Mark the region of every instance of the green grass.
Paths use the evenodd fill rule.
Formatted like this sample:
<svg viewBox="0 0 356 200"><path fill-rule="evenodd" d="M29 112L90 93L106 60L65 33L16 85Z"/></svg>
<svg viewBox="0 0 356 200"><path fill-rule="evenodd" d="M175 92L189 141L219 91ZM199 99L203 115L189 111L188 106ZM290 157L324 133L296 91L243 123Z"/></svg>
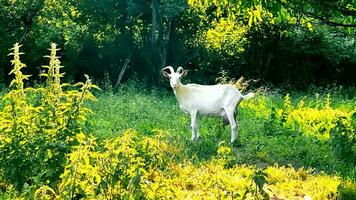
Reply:
<svg viewBox="0 0 356 200"><path fill-rule="evenodd" d="M129 84L124 87L119 94L103 93L97 95L99 101L87 104L95 112L88 121L87 129L99 139L111 138L119 135L128 128L133 128L146 135L153 134L155 129L161 129L167 131L167 142L183 149L183 154L178 156L183 160L188 159L194 163L198 163L212 159L216 154L219 144L228 142L230 138L230 126L223 126L221 118L200 116L199 121L200 139L194 142L190 141L191 132L189 127L190 121L189 115L185 114L180 110L172 91L168 90L157 91L157 89L147 90ZM239 126L238 145L234 146L235 161L239 164L245 164L254 165L261 168L273 165L291 166L295 168L311 168L316 173L321 171L347 179L356 180L356 168L352 165L343 163L333 156L328 143L313 136L308 136L296 131L285 133L273 133L274 130L269 130L265 125L269 118L272 107L282 108L283 102L283 96L288 93L280 91L273 91L263 93L241 105L240 112L238 118ZM332 88L330 89L314 89L305 93L297 92L291 92L292 102L296 103L303 98L307 107L323 107L326 95L331 94L332 108L350 111L356 107L355 89Z"/></svg>
<svg viewBox="0 0 356 200"><path fill-rule="evenodd" d="M190 116L181 111L171 89L147 89L137 84L130 83L123 86L117 95L110 92L98 92L96 96L98 101L85 103L94 112L89 117L86 123L84 132L96 136L100 151L102 145L114 138L120 140L131 135L132 131L124 131L128 129L135 129L140 138L152 138L151 142L170 147L161 149L160 155L169 165L148 170L150 185L141 180L141 186L148 198L164 197L169 198L177 197L182 198L215 198L221 195L227 198L242 195L246 190L250 196L246 199L254 199L251 179L262 169L267 175L266 190L277 199L302 199L306 194L316 199L335 199L337 195L354 195L353 189L356 179L356 167L350 162L343 161L334 154L326 137L321 137L319 132L311 132L302 126L291 126L287 123L278 126L273 123L283 121L279 115L273 122L273 110L283 111L286 106L285 96L287 92L279 90L260 92L255 98L245 101L240 105L238 118L239 128L238 140L237 144L229 144L230 138L230 127L223 125L221 118L200 116L199 123L200 137L198 141L191 141ZM290 92L292 110L300 112L310 112L318 115L340 113L351 113L356 111L355 89L334 88L328 89L315 89L305 92ZM0 189L0 199L17 198L23 191L19 193L7 185L7 191ZM125 141L136 149L141 147L129 140ZM302 107L297 107L301 100L305 101ZM338 189L340 182L344 188ZM161 137L153 137L157 135L166 134ZM93 162L93 166L101 164ZM166 196L166 190L171 192ZM330 101L330 107L326 106ZM126 132L126 136L121 135Z"/></svg>

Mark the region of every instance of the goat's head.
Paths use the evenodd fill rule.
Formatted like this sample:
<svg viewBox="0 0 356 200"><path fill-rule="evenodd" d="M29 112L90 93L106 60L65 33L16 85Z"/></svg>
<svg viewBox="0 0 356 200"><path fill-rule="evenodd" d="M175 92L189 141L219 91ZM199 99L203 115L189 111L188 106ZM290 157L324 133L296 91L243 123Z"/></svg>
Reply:
<svg viewBox="0 0 356 200"><path fill-rule="evenodd" d="M175 73L172 66L168 66L162 69L163 76L169 78L171 87L174 88L176 88L181 85L180 78L186 76L188 71L183 69L182 67L178 67L177 71Z"/></svg>

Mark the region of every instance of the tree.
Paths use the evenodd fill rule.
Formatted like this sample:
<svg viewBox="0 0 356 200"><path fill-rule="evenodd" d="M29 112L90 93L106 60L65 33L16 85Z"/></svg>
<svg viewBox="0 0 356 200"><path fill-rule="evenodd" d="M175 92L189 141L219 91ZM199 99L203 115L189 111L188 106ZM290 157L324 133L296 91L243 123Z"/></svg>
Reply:
<svg viewBox="0 0 356 200"><path fill-rule="evenodd" d="M194 82L214 82L217 75L221 70L229 71L231 75L250 75L254 77L262 77L266 80L276 79L267 74L276 74L274 70L282 73L284 82L293 76L289 67L284 68L274 67L279 63L287 63L291 68L302 69L305 65L286 56L283 62L277 60L281 49L286 48L296 60L308 60L307 64L316 57L323 59L320 63L312 61L315 70L320 65L324 65L328 68L351 72L354 61L351 56L354 51L351 38L347 43L338 42L347 37L352 38L355 34L355 0L259 0L247 1L225 0L144 0L140 1L128 0L85 0L81 1L69 0L26 0L20 1L0 0L0 32L4 37L0 37L0 66L8 66L6 55L9 48L16 42L22 42L25 48L32 48L31 53L24 55L23 59L35 65L27 71L33 74L39 71L43 54L50 42L55 42L62 46L61 57L69 78L79 80L83 72L101 80L107 72L117 89L123 80L135 74L151 84L162 85L160 69L167 65L182 66L191 70L190 74ZM334 48L320 48L312 52L315 57L303 53L302 44L310 43L309 39L321 39L323 45ZM292 52L290 48L292 41L301 42ZM9 68L1 68L0 74L8 74ZM337 48L331 44L337 44L338 49L344 49L337 52L331 50ZM323 55L333 55L332 60ZM349 68L341 68L341 63ZM337 74L331 69L330 74Z"/></svg>

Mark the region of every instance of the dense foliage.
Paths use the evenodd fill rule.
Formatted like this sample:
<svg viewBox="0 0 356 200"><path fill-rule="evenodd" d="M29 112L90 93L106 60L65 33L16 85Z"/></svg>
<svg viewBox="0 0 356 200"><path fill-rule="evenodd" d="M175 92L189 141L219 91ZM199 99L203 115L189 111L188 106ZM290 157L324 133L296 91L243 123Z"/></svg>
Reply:
<svg viewBox="0 0 356 200"><path fill-rule="evenodd" d="M20 189L27 185L40 185L44 184L55 185L59 176L63 171L64 164L66 163L66 154L70 152L73 145L78 143L75 139L76 135L81 134L86 117L91 111L83 106L84 101L89 100L95 100L94 96L88 91L94 87L88 77L85 83L78 83L73 86L80 86L80 89L75 89L63 90L64 87L70 84L62 84L60 79L64 75L60 71L61 66L56 51L56 45L52 43L51 48L51 53L48 57L50 61L48 66L42 66L47 70L40 75L46 77L46 83L44 87L33 88L24 86L24 81L31 77L22 73L23 68L27 66L20 61L20 45L16 43L13 48L13 53L9 54L14 57L12 61L13 69L11 72L15 77L11 83L12 90L3 96L1 105L0 116L0 170L3 175L4 180L14 185L15 188Z"/></svg>
<svg viewBox="0 0 356 200"><path fill-rule="evenodd" d="M149 0L134 1L126 0L0 0L0 199L346 199L356 198L356 92L354 87L356 70L356 0L350 0ZM250 84L254 83L256 97L240 104L238 143L228 145L230 128L225 127L220 119L201 117L200 122L201 138L194 142L189 140L189 116L182 113L173 95L162 88L165 84L159 71L166 65L179 66L189 69L189 81L201 83L231 83L245 94ZM271 89L266 87L269 83L283 87ZM100 84L105 91L100 90L93 82ZM44 59L50 43L50 53ZM296 92L296 88L306 90ZM55 43L62 47L60 51Z"/></svg>
<svg viewBox="0 0 356 200"><path fill-rule="evenodd" d="M356 62L354 54L356 53L355 32L356 9L354 0L325 1L321 0L262 0L246 1L224 0L153 0L149 1L113 0L86 0L82 1L66 0L59 1L51 0L0 0L0 7L0 66L7 66L6 52L15 41L24 44L25 49L33 49L22 58L34 65L26 69L32 74L38 73L43 62L41 57L49 43L53 41L64 47L61 53L69 81L82 79L82 72L101 80L107 74L116 87L125 79L136 75L150 84L158 85L162 84L159 74L161 68L166 65L182 66L191 70L191 79L198 82L213 83L216 76L221 70L225 70L233 77L245 76L278 84L286 83L303 89L310 84L332 83L355 84L353 76L356 72ZM0 83L10 81L5 75L12 69L0 68Z"/></svg>
<svg viewBox="0 0 356 200"><path fill-rule="evenodd" d="M27 66L20 61L20 45L15 44L11 54L13 67L11 74L15 76L8 91L4 93L0 106L0 198L11 199L168 199L176 198L237 199L290 199L297 198L328 199L348 199L355 195L356 170L355 165L355 91L333 88L311 99L282 95L273 91L260 90L256 98L242 103L238 147L225 144L229 139L228 131L218 119L202 118L201 137L197 142L190 142L187 126L190 116L183 115L176 105L174 98L156 90L149 92L137 83L126 85L118 96L110 92L111 84L107 83L107 93L100 93L100 103L85 103L86 100L97 100L89 90L97 87L87 78L86 82L72 85L61 83L62 73L56 45L52 43L49 65L44 66L43 76L46 82L35 87L25 87L27 80L30 76L23 74L23 69ZM249 86L243 79L235 80L227 77L223 72L217 81L233 83L243 91Z"/></svg>

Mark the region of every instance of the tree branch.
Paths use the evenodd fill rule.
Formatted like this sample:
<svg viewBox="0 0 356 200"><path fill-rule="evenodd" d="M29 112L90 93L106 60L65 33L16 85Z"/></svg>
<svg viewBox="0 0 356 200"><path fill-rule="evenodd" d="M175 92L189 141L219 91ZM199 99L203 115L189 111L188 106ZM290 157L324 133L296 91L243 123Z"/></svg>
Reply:
<svg viewBox="0 0 356 200"><path fill-rule="evenodd" d="M26 13L25 16L22 16L22 21L24 24L24 32L22 36L19 41L19 43L22 43L25 39L29 32L34 20L37 15L37 14L42 8L43 7L39 6L34 9L29 9L33 11L32 12Z"/></svg>
<svg viewBox="0 0 356 200"><path fill-rule="evenodd" d="M313 18L317 19L326 24L333 26L348 27L356 27L356 24L346 24L338 22L332 21L324 17L321 17L313 13L305 12L306 15Z"/></svg>
<svg viewBox="0 0 356 200"><path fill-rule="evenodd" d="M355 27L356 27L356 24L347 24L340 22L331 21L330 18L332 17L325 17L325 15L322 15L310 12L304 10L298 9L294 7L293 9L300 12L305 14L307 16L316 19L320 20L322 23L327 24L331 26L348 27L352 28Z"/></svg>
<svg viewBox="0 0 356 200"><path fill-rule="evenodd" d="M356 26L356 24L346 24L330 21L324 21L324 23L334 26L345 27L355 28Z"/></svg>
<svg viewBox="0 0 356 200"><path fill-rule="evenodd" d="M334 10L339 12L343 14L343 15L350 16L356 16L356 11L347 9L347 8L339 6L340 5L335 4L333 5L329 3L328 2L323 0L319 1L312 0L308 0L306 1L315 6L321 6L327 9L328 10Z"/></svg>

